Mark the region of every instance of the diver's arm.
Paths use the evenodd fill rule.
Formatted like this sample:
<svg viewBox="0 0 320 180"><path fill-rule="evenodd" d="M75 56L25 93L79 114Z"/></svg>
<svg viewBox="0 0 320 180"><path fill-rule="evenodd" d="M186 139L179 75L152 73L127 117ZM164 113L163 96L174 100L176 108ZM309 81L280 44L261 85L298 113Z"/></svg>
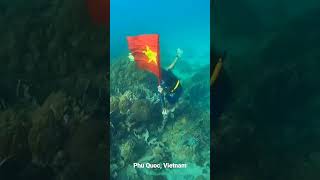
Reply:
<svg viewBox="0 0 320 180"><path fill-rule="evenodd" d="M164 94L161 94L160 92L159 97L160 95L160 100L162 108L163 109L167 108L166 107L166 104Z"/></svg>
<svg viewBox="0 0 320 180"><path fill-rule="evenodd" d="M158 86L158 90L160 98L160 99L162 106L163 108L165 104L164 95L164 90L161 85Z"/></svg>
<svg viewBox="0 0 320 180"><path fill-rule="evenodd" d="M176 54L176 55L173 61L167 68L167 70L172 70L175 66L177 62L181 57L183 53L183 51L179 48L178 47Z"/></svg>
<svg viewBox="0 0 320 180"><path fill-rule="evenodd" d="M167 67L167 70L172 70L175 66L177 62L180 57L176 56L172 63Z"/></svg>
<svg viewBox="0 0 320 180"><path fill-rule="evenodd" d="M158 87L158 91L161 104L162 109L163 113L165 109L166 111L166 107L165 94L164 90L161 86L160 84Z"/></svg>

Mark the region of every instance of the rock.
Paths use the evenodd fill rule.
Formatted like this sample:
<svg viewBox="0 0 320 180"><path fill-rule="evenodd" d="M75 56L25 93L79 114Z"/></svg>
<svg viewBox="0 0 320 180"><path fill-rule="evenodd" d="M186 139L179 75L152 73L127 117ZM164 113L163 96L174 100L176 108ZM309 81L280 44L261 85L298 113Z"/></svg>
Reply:
<svg viewBox="0 0 320 180"><path fill-rule="evenodd" d="M119 108L119 99L117 97L113 96L111 97L110 98L110 113L111 113L118 110Z"/></svg>
<svg viewBox="0 0 320 180"><path fill-rule="evenodd" d="M46 164L50 163L53 159L53 158L57 151L61 148L63 140L64 130L63 126L64 120L63 121L64 108L67 104L67 96L62 92L58 92L50 95L47 99L44 104L35 111L32 116L32 127L29 134L28 140L34 163Z"/></svg>
<svg viewBox="0 0 320 180"><path fill-rule="evenodd" d="M147 100L136 100L132 105L130 109L131 116L131 120L137 122L148 123L146 122L152 120L151 117L151 112L152 112L150 108L151 107Z"/></svg>
<svg viewBox="0 0 320 180"><path fill-rule="evenodd" d="M126 141L119 146L120 150L120 154L124 161L128 164L134 159L133 157L134 152L133 151L135 147L135 143L134 141L129 139L129 140Z"/></svg>
<svg viewBox="0 0 320 180"><path fill-rule="evenodd" d="M134 96L131 91L127 91L122 95L120 96L119 101L119 109L121 114L127 114L131 106L133 99L134 101Z"/></svg>
<svg viewBox="0 0 320 180"><path fill-rule="evenodd" d="M0 155L3 159L7 157L8 158L15 157L22 158L19 160L24 160L30 156L29 154L28 145L28 133L30 126L27 121L26 122L28 115L29 114L22 110L18 110L8 109L8 110L1 112L0 113L0 130L1 128L0 135Z"/></svg>

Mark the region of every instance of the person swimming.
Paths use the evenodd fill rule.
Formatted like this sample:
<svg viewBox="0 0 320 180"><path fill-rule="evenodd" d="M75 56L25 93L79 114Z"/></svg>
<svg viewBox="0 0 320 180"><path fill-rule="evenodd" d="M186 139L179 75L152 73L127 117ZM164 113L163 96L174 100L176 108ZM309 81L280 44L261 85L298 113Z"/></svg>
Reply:
<svg viewBox="0 0 320 180"><path fill-rule="evenodd" d="M174 114L173 113L176 107L178 101L183 92L183 89L181 83L179 79L173 72L173 70L178 60L181 59L183 52L179 47L176 52L176 55L172 63L166 68L165 69L161 67L161 73L162 77L159 82L158 89L162 110L163 119L162 124L159 128L159 132L161 132L165 126L166 123L168 119L168 117L169 113L173 118ZM134 57L130 52L128 56L128 57L131 62L135 62Z"/></svg>
<svg viewBox="0 0 320 180"><path fill-rule="evenodd" d="M176 55L172 63L166 68L165 69L161 67L161 79L158 87L158 91L160 95L160 98L162 106L162 113L165 117L170 112L174 111L175 107L169 109L169 106L174 106L178 101L183 91L181 83L179 79L173 72L173 70L178 60L181 59L183 52L179 47L176 52ZM128 57L131 62L134 62L134 56L130 52L128 56Z"/></svg>
<svg viewBox="0 0 320 180"><path fill-rule="evenodd" d="M161 68L162 79L160 80L160 84L158 87L158 92L160 93L160 97L162 105L162 113L165 117L169 112L174 112L175 107L169 109L169 106L174 106L178 101L183 92L183 89L180 81L178 77L174 74L172 70L173 70L178 60L181 59L183 52L182 50L178 48L176 54L175 58L171 64L165 69Z"/></svg>

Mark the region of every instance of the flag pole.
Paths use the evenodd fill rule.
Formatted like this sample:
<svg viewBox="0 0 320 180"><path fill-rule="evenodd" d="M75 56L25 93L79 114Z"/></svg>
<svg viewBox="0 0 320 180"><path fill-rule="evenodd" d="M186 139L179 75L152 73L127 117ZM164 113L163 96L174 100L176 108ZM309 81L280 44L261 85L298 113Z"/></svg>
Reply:
<svg viewBox="0 0 320 180"><path fill-rule="evenodd" d="M158 81L158 85L162 84L161 83L161 66L160 51L160 35L158 35L158 54L159 62L158 60L159 63L158 68L159 74Z"/></svg>
<svg viewBox="0 0 320 180"><path fill-rule="evenodd" d="M159 73L158 80L158 86L161 86L161 62L160 53L161 55L160 50L160 35L158 35L158 64L159 62L158 69ZM161 93L159 93L160 97L161 104L161 108L164 109L166 105L165 106L165 102L164 95Z"/></svg>

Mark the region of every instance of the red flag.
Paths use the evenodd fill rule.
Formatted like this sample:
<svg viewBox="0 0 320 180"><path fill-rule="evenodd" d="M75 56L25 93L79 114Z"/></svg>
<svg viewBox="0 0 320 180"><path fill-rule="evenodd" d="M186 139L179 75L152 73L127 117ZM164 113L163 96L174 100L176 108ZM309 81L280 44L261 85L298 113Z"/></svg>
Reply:
<svg viewBox="0 0 320 180"><path fill-rule="evenodd" d="M108 26L109 24L110 5L110 4L110 0L86 0L89 12L92 22L98 25L104 25Z"/></svg>
<svg viewBox="0 0 320 180"><path fill-rule="evenodd" d="M161 77L160 62L159 40L159 35L157 34L146 34L148 35L131 36L127 37L128 45L136 63L137 63L138 67L142 69L147 70L157 76L160 82Z"/></svg>

